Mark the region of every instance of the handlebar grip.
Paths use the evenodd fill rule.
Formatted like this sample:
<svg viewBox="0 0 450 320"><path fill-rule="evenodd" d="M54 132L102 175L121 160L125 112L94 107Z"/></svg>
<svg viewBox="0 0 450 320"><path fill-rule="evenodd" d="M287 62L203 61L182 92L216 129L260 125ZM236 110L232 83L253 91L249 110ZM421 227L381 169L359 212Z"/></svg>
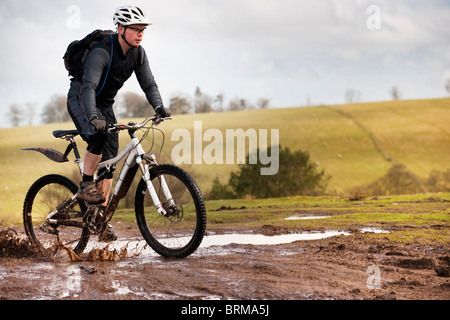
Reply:
<svg viewBox="0 0 450 320"><path fill-rule="evenodd" d="M161 117L157 114L155 114L153 121L154 123L158 125L159 124L163 121Z"/></svg>

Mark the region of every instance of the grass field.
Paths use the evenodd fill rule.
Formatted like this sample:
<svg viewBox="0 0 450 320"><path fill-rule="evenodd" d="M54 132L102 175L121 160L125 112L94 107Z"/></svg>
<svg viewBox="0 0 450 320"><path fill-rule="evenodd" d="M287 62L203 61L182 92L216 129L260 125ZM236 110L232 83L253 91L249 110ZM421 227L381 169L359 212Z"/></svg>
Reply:
<svg viewBox="0 0 450 320"><path fill-rule="evenodd" d="M268 235L300 232L312 232L332 230L338 230L352 233L357 232L363 232L365 228L369 230L377 230L382 232L369 232L365 236L372 239L383 238L391 242L396 242L404 244L419 244L446 245L450 243L450 193L440 193L436 194L424 194L372 197L359 201L352 201L345 197L339 196L300 196L265 199L242 199L205 201L208 214L208 230L218 233L231 231L236 232L250 230ZM136 226L134 209L120 209L113 218L131 225Z"/></svg>
<svg viewBox="0 0 450 320"><path fill-rule="evenodd" d="M225 135L225 129L279 129L280 145L295 150L302 150L310 152L312 160L331 177L328 189L329 194L339 195L371 182L383 176L395 162L402 163L411 171L420 177L426 177L434 170L445 171L450 169L450 103L450 99L434 99L430 100L395 101L345 105L276 109L250 110L237 112L184 115L175 116L174 120L163 123L160 127L165 133L166 143L162 153L169 162L171 150L178 142L171 140L171 132L178 128L184 128L192 132L194 121L202 121L203 132L210 128L217 128ZM73 177L76 168L73 162L73 155L69 156L70 162L62 164L52 162L42 155L31 151L20 151L26 147L52 147L64 153L66 142L52 137L51 132L57 129L74 129L72 122L31 127L23 127L0 130L0 220L5 224L20 221L22 205L27 189L40 176L50 173L62 173ZM211 165L202 164L198 165L181 165L194 175L203 192L207 193L214 178L219 177L222 182L227 182L230 172L238 168L238 164ZM128 136L125 132L121 136L121 147L127 143ZM85 143L77 139L81 151L86 147ZM151 142L148 137L144 146L150 146ZM205 141L203 147L210 143Z"/></svg>

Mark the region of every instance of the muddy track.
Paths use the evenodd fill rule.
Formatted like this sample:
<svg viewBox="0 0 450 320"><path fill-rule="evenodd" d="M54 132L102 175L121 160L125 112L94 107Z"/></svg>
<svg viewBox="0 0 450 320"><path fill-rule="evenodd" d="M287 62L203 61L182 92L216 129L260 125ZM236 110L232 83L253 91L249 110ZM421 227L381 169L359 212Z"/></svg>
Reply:
<svg viewBox="0 0 450 320"><path fill-rule="evenodd" d="M376 241L367 237L362 233L335 236L318 240L302 240L289 243L268 245L235 244L203 246L186 259L165 259L158 256L137 237L136 230L116 225L121 243L127 247L126 254L117 249L115 254L108 259L92 258L92 249L83 254L78 262L63 258L56 259L39 259L28 252L24 244L10 242L5 250L5 238L0 246L2 257L0 261L0 299L5 300L112 300L209 300L213 299L228 300L232 299L245 300L358 300L362 299L377 300L448 300L450 296L450 255L448 246L412 245L393 244L381 239ZM110 245L108 251L114 251ZM14 233L21 235L19 230Z"/></svg>

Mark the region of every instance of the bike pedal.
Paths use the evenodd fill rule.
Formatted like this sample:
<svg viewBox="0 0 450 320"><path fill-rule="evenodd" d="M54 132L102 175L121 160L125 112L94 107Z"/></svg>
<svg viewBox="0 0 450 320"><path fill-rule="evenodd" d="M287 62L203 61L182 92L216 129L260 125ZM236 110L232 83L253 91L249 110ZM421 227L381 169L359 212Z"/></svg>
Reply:
<svg viewBox="0 0 450 320"><path fill-rule="evenodd" d="M42 231L50 234L57 234L57 230L48 223L46 222L45 222L38 228Z"/></svg>

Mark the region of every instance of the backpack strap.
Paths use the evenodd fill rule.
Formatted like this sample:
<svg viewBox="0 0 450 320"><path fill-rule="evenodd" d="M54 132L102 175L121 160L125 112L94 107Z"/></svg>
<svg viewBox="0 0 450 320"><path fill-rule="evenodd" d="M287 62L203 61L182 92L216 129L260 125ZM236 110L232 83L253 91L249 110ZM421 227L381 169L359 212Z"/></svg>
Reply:
<svg viewBox="0 0 450 320"><path fill-rule="evenodd" d="M103 89L106 83L107 78L110 70L113 58L113 39L112 35L108 36L110 37L111 43L110 60L106 74L102 85L100 89L96 94L97 97Z"/></svg>
<svg viewBox="0 0 450 320"><path fill-rule="evenodd" d="M143 50L142 46L138 46L140 47L135 48L133 54L134 54L135 66L136 67L143 64L143 55L144 57L142 50Z"/></svg>

